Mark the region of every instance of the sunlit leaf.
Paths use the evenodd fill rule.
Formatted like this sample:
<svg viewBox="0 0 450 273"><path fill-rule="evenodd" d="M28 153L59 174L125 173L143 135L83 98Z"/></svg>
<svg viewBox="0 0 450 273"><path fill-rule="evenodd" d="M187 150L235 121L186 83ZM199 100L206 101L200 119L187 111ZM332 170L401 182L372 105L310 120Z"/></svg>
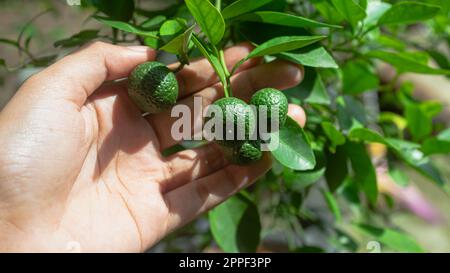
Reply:
<svg viewBox="0 0 450 273"><path fill-rule="evenodd" d="M285 166L295 170L309 170L313 169L316 163L314 155L302 128L292 119L289 116L285 125L277 132L272 133L271 136L272 141L279 144L275 150L271 151L273 156L282 164Z"/></svg>
<svg viewBox="0 0 450 273"><path fill-rule="evenodd" d="M219 43L222 39L225 31L225 23L223 18L219 11L214 7L210 1L200 0L185 0L187 6L189 10L194 17L196 21L208 38L211 43L215 44Z"/></svg>
<svg viewBox="0 0 450 273"><path fill-rule="evenodd" d="M253 202L244 194L237 194L209 212L209 220L211 231L217 244L226 252L236 253L237 252L255 252L260 240L261 225L257 208Z"/></svg>
<svg viewBox="0 0 450 273"><path fill-rule="evenodd" d="M222 12L222 16L226 19L230 19L237 16L250 12L274 0L257 0L259 1L251 0L239 0L232 3L228 6L223 9Z"/></svg>
<svg viewBox="0 0 450 273"><path fill-rule="evenodd" d="M426 20L434 17L440 10L440 8L436 6L424 3L417 2L403 1L395 4L388 10L382 16L377 23L381 25L404 24L409 24L418 22Z"/></svg>

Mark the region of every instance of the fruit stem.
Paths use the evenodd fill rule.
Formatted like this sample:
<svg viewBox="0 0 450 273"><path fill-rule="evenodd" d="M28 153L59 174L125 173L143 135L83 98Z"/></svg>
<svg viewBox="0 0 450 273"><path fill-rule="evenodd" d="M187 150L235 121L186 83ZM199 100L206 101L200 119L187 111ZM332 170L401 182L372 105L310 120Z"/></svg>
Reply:
<svg viewBox="0 0 450 273"><path fill-rule="evenodd" d="M229 96L233 96L232 94L230 78L230 74L227 67L224 55L224 51L220 49L219 54L219 59L226 77L226 86L224 86L224 90L226 90L225 94L226 92L227 97Z"/></svg>
<svg viewBox="0 0 450 273"><path fill-rule="evenodd" d="M219 59L218 63L214 61L213 62L212 57L201 41L197 36L197 35L193 34L192 36L192 40L197 47L205 58L207 59L213 68L217 75L221 75L221 72L230 74L227 72L222 71L223 69L222 61L220 59L220 54L215 46L212 47L213 53L215 57ZM219 77L221 80L224 90L225 96L228 97L229 95L229 83L228 85L229 80L223 80L223 77Z"/></svg>

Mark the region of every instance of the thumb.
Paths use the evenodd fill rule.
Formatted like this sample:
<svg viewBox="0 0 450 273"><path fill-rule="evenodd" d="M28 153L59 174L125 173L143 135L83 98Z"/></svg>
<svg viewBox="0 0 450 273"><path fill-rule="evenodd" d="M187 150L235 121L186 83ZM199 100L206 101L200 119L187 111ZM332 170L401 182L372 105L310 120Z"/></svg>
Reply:
<svg viewBox="0 0 450 273"><path fill-rule="evenodd" d="M156 51L144 46L133 46L127 47L114 45L102 42L95 42L67 56L30 78L25 85L33 85L32 90L39 93L38 96L44 96L47 98L64 99L73 102L79 106L83 105L88 97L99 87L106 81L119 79L127 76L135 66L146 61L155 59Z"/></svg>

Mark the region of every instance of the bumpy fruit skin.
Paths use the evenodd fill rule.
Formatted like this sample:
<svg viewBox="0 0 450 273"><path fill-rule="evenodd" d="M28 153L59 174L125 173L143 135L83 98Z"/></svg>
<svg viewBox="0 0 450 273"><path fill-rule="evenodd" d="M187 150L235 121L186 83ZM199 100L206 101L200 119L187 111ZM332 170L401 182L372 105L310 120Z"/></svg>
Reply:
<svg viewBox="0 0 450 273"><path fill-rule="evenodd" d="M267 123L269 131L275 131L270 128L272 113L272 106L279 111L278 118L279 116L278 122L278 128L284 125L287 118L288 108L288 100L284 94L280 91L276 89L270 88L266 88L258 91L253 95L249 103L257 107L257 113L259 113L259 107L264 105L267 106Z"/></svg>
<svg viewBox="0 0 450 273"><path fill-rule="evenodd" d="M213 105L217 106L221 109L222 113L223 136L223 140L217 140L217 142L224 146L234 147L236 143L240 143L244 141L249 139L253 132L256 122L255 124L256 119L254 113L249 105L243 101L237 98L233 97L226 98L222 98L214 102ZM234 134L230 140L230 136L227 137L226 129L227 119L227 115L229 116L229 120L233 122ZM238 129L242 130L245 129L244 139L238 139ZM243 124L242 121L246 121Z"/></svg>
<svg viewBox="0 0 450 273"><path fill-rule="evenodd" d="M130 97L140 110L150 113L157 113L166 109L175 104L178 96L178 83L173 72L168 69L164 64L157 62L147 62L137 66L130 74L129 79L128 93Z"/></svg>
<svg viewBox="0 0 450 273"><path fill-rule="evenodd" d="M233 146L222 146L222 149L225 156L230 163L240 165L247 165L259 161L262 157L262 152L260 149L260 145L259 141L246 141L237 143Z"/></svg>

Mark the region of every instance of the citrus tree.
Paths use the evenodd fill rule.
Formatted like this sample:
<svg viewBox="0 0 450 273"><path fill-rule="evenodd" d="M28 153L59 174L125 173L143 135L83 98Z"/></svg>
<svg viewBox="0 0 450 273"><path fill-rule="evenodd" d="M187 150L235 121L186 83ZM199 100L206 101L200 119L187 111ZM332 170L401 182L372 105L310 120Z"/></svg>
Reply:
<svg viewBox="0 0 450 273"><path fill-rule="evenodd" d="M178 250L173 242L185 236L196 239L195 251L214 244L227 252L252 252L274 233L283 234L288 250L293 252L314 251L357 251L361 246L352 234L361 234L372 238L394 251L418 252L425 251L414 239L397 228L389 220L389 213L395 201L392 197L379 191L378 182L381 169L395 182L402 187L407 186L409 169L417 172L448 193L447 184L431 159L434 154L446 154L450 152L450 130L434 119L443 109L439 101L418 101L413 96L414 86L409 82L400 82L398 77L407 72L450 76L449 61L444 49L450 45L450 2L445 0L406 1L354 0L195 0L175 1L158 10L146 8L151 1L114 0L81 1L81 9L93 10L90 20L97 20L105 26L100 29L82 29L68 38L53 42L56 49L78 47L93 40L100 39L119 44L143 44L177 58L180 64L176 72L188 65L191 59L202 56L209 61L223 87L225 97L233 97L230 79L244 62L252 58L262 58L266 62L281 59L303 66L305 70L305 79L301 84L284 92L290 103L301 105L309 117L304 129L289 118L273 137L279 138L279 147L271 152L275 160L273 168L258 183L233 197L210 212L207 217L209 225L204 226L206 216L170 237L164 242L168 250ZM21 34L17 40L1 39L0 42L13 46L31 57L15 68L10 67L0 58L0 64L10 70L26 66L44 66L52 62L56 56L34 56L27 47L30 40ZM256 47L230 71L225 64L223 49L243 41L250 41ZM329 212L314 210L303 204L308 197L328 208ZM387 65L394 68L395 75L387 80L379 74ZM167 150L166 154L200 144L186 142ZM318 243L312 243L306 230L312 227L318 232ZM409 34L420 28L428 36L418 40ZM375 151L377 147L386 152L379 156Z"/></svg>

